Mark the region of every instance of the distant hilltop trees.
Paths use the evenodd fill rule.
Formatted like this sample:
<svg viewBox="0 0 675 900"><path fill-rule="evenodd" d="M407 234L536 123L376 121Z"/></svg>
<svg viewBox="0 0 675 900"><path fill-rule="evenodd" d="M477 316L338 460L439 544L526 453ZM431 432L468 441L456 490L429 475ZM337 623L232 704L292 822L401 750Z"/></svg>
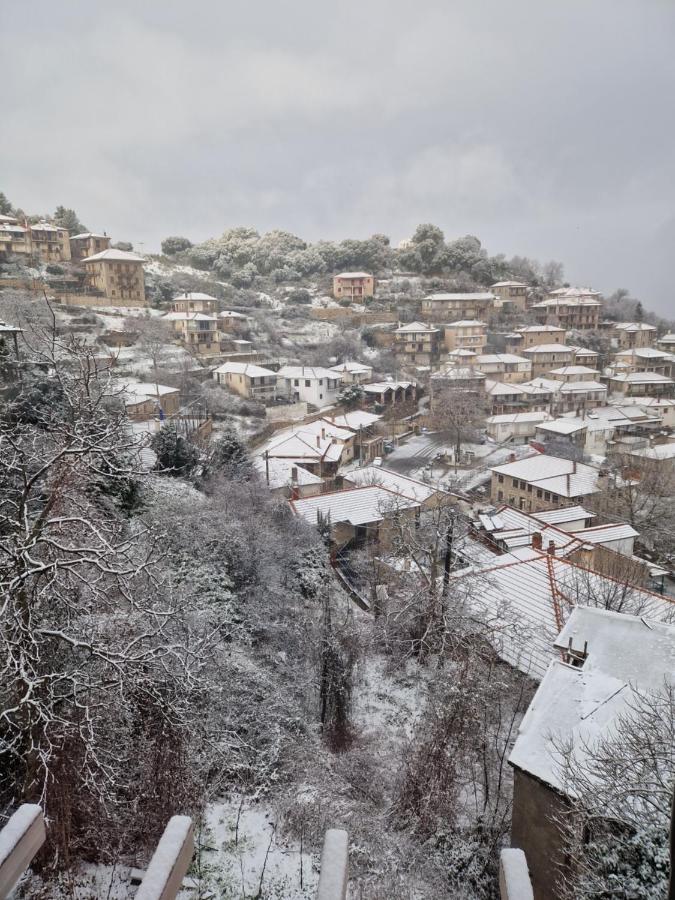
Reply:
<svg viewBox="0 0 675 900"><path fill-rule="evenodd" d="M551 262L544 265L524 257L507 258L501 254L490 257L477 237L469 235L447 242L443 231L434 224L421 224L410 239L397 248L392 247L388 235L375 234L365 239L347 239L340 241L319 241L312 244L288 232L277 230L262 234L250 227L238 227L227 230L219 237L194 245L185 237L171 236L162 241L162 254L172 257L179 256L181 261L230 281L235 287L251 287L259 277L270 278L278 283L291 282L344 270L363 270L379 275L395 270L427 276L461 275L479 285L488 285L505 278L517 278L531 285L552 288L562 283L563 269L561 263Z"/></svg>

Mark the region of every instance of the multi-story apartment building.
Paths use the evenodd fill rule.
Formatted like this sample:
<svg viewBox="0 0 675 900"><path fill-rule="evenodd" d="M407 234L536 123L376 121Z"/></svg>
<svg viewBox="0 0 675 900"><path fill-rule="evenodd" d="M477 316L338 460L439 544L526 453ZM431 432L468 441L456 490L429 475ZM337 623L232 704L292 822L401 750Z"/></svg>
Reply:
<svg viewBox="0 0 675 900"><path fill-rule="evenodd" d="M498 299L498 306L510 308L516 310L524 312L527 307L527 296L528 288L527 284L516 281L502 281L496 283L491 286L492 291Z"/></svg>
<svg viewBox="0 0 675 900"><path fill-rule="evenodd" d="M532 362L527 358L512 354L480 354L471 362L474 366L490 378L494 378L506 383L518 383L526 381L532 378Z"/></svg>
<svg viewBox="0 0 675 900"><path fill-rule="evenodd" d="M394 332L394 352L402 365L409 364L413 366L428 366L438 363L440 356L440 330L421 322L414 322L400 327Z"/></svg>
<svg viewBox="0 0 675 900"><path fill-rule="evenodd" d="M172 308L174 312L182 312L191 313L195 312L206 313L211 313L215 310L217 302L216 298L205 293L195 292L186 292L176 295L172 302Z"/></svg>
<svg viewBox="0 0 675 900"><path fill-rule="evenodd" d="M374 296L375 290L375 280L372 274L364 272L344 272L338 274L333 277L333 295L337 300L344 299L359 303Z"/></svg>
<svg viewBox="0 0 675 900"><path fill-rule="evenodd" d="M549 298L533 305L530 310L538 324L545 324L554 325L567 330L596 330L599 326L602 303L597 292L584 289L569 288L554 292Z"/></svg>
<svg viewBox="0 0 675 900"><path fill-rule="evenodd" d="M564 506L581 505L586 497L598 492L600 472L596 469L574 461L541 454L529 457L492 468L490 500L494 504L506 503L529 513Z"/></svg>
<svg viewBox="0 0 675 900"><path fill-rule="evenodd" d="M566 336L565 330L556 326L550 325L531 325L517 329L514 333L507 336L506 341L506 347L508 351L519 353L525 348L542 344L565 344Z"/></svg>
<svg viewBox="0 0 675 900"><path fill-rule="evenodd" d="M495 305L495 294L487 292L480 292L476 293L435 293L423 299L421 305L423 317L429 321L440 323L461 319L474 319L481 320L488 318Z"/></svg>
<svg viewBox="0 0 675 900"><path fill-rule="evenodd" d="M83 260L87 284L90 290L97 292L112 301L112 305L145 305L143 258L133 253L115 249L107 249Z"/></svg>
<svg viewBox="0 0 675 900"><path fill-rule="evenodd" d="M110 237L105 234L99 234L88 232L70 237L71 260L76 261L80 261L84 259L95 255L110 248Z"/></svg>
<svg viewBox="0 0 675 900"><path fill-rule="evenodd" d="M636 348L619 351L614 355L614 361L609 368L616 372L656 372L672 378L675 374L675 355L671 353L651 347L636 347Z"/></svg>
<svg viewBox="0 0 675 900"><path fill-rule="evenodd" d="M444 326L444 336L446 348L451 352L457 350L470 350L476 353L482 353L487 341L486 324L478 320L468 319L449 323Z"/></svg>
<svg viewBox="0 0 675 900"><path fill-rule="evenodd" d="M291 366L283 366L277 374L279 394L283 394L291 400L309 403L319 408L332 405L337 401L337 397L342 385L340 373L321 367Z"/></svg>
<svg viewBox="0 0 675 900"><path fill-rule="evenodd" d="M545 343L521 349L522 355L532 362L532 377L535 378L551 371L552 369L571 365L574 361L574 349L563 344L551 343Z"/></svg>
<svg viewBox="0 0 675 900"><path fill-rule="evenodd" d="M177 312L170 312L163 316L161 320L170 324L173 330L177 334L188 349L199 354L214 354L220 352L220 334L218 328L218 318L203 313Z"/></svg>
<svg viewBox="0 0 675 900"><path fill-rule="evenodd" d="M263 402L272 401L276 395L277 375L269 369L250 363L228 362L214 370L214 377L219 383L241 396Z"/></svg>
<svg viewBox="0 0 675 900"><path fill-rule="evenodd" d="M651 347L656 340L657 330L655 326L640 322L609 322L601 324L601 328L609 334L611 344L613 348L620 350L636 348Z"/></svg>
<svg viewBox="0 0 675 900"><path fill-rule="evenodd" d="M70 238L67 229L44 222L37 223L32 225L20 224L12 217L4 217L10 221L3 221L0 225L0 254L4 257L15 254L29 257L36 261L47 263L59 263L71 260Z"/></svg>

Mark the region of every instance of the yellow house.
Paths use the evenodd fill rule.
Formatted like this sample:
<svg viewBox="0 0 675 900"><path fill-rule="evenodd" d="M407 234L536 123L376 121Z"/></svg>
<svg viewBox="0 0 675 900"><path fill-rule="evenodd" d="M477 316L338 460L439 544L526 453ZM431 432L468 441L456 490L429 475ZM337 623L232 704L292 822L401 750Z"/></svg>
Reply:
<svg viewBox="0 0 675 900"><path fill-rule="evenodd" d="M366 298L374 296L375 284L375 279L371 274L363 272L344 272L338 274L333 277L333 296L337 299L346 299L356 302L361 302Z"/></svg>
<svg viewBox="0 0 675 900"><path fill-rule="evenodd" d="M611 344L614 348L622 350L626 349L651 347L656 340L657 330L655 326L642 322L619 322L615 323L609 323L608 327Z"/></svg>
<svg viewBox="0 0 675 900"><path fill-rule="evenodd" d="M112 301L112 305L127 306L136 306L145 305L143 258L133 253L115 249L108 249L82 260L89 289L101 294Z"/></svg>
<svg viewBox="0 0 675 900"><path fill-rule="evenodd" d="M220 334L218 328L218 318L203 313L171 312L163 316L162 320L170 323L173 330L181 339L187 348L194 352L203 354L210 353L218 353L220 349Z"/></svg>
<svg viewBox="0 0 675 900"><path fill-rule="evenodd" d="M99 234L88 232L69 237L70 241L71 257L73 261L79 261L95 255L110 248L110 237L105 234Z"/></svg>
<svg viewBox="0 0 675 900"><path fill-rule="evenodd" d="M491 289L498 299L501 306L506 305L523 312L527 309L527 292L528 288L527 284L516 281L501 281L492 285Z"/></svg>
<svg viewBox="0 0 675 900"><path fill-rule="evenodd" d="M185 292L176 296L172 302L172 307L174 312L186 312L191 313L195 312L210 313L215 310L217 303L216 298L205 293L197 292Z"/></svg>
<svg viewBox="0 0 675 900"><path fill-rule="evenodd" d="M445 324L444 335L446 347L450 352L462 349L471 350L477 353L482 353L487 341L486 326L483 322L473 319L467 319Z"/></svg>
<svg viewBox="0 0 675 900"><path fill-rule="evenodd" d="M38 258L42 261L48 263L67 261L71 259L70 238L67 229L44 222L28 226L29 244L29 252L33 257Z"/></svg>
<svg viewBox="0 0 675 900"><path fill-rule="evenodd" d="M439 356L440 330L418 321L399 327L394 333L395 340L394 351L402 364L409 363L418 366L427 366L438 362Z"/></svg>

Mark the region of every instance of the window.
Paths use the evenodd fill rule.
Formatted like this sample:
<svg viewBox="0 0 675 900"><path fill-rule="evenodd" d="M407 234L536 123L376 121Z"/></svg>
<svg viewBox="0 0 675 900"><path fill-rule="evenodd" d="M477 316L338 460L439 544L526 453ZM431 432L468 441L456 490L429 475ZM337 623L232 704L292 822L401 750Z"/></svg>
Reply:
<svg viewBox="0 0 675 900"><path fill-rule="evenodd" d="M519 480L515 478L512 478L512 483L513 487L518 488Z"/></svg>
<svg viewBox="0 0 675 900"><path fill-rule="evenodd" d="M498 501L502 501L503 499L503 491L499 490L497 495Z"/></svg>
<svg viewBox="0 0 675 900"><path fill-rule="evenodd" d="M294 379L294 386L297 387L299 386L299 381L298 379Z"/></svg>
<svg viewBox="0 0 675 900"><path fill-rule="evenodd" d="M536 495L537 493L537 498L541 499L543 494L543 493L541 489L537 489Z"/></svg>
<svg viewBox="0 0 675 900"><path fill-rule="evenodd" d="M521 480L520 483L520 488L521 490L525 490L526 489L526 485L525 481Z"/></svg>
<svg viewBox="0 0 675 900"><path fill-rule="evenodd" d="M533 485L529 484L527 486L527 491L528 493L532 493L532 486Z"/></svg>
<svg viewBox="0 0 675 900"><path fill-rule="evenodd" d="M305 387L309 388L311 385L311 383L309 379L305 379Z"/></svg>
<svg viewBox="0 0 675 900"><path fill-rule="evenodd" d="M319 394L319 398L320 400L323 399L323 394Z"/></svg>
<svg viewBox="0 0 675 900"><path fill-rule="evenodd" d="M498 476L498 482L501 484L505 483L504 482L504 476L500 474Z"/></svg>
<svg viewBox="0 0 675 900"><path fill-rule="evenodd" d="M551 496L550 492L545 492L544 494L544 498L546 501L550 501L551 497Z"/></svg>

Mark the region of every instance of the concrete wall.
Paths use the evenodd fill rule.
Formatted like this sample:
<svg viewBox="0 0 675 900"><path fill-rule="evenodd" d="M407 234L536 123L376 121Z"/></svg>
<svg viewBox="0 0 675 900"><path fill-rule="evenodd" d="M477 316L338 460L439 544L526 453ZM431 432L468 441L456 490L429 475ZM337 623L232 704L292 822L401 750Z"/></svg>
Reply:
<svg viewBox="0 0 675 900"><path fill-rule="evenodd" d="M568 809L568 803L554 791L519 769L514 769L514 796L511 831L511 845L525 852L533 888L534 900L562 900L561 894L560 875L565 866L562 837L558 827L552 820L553 816L563 815Z"/></svg>

